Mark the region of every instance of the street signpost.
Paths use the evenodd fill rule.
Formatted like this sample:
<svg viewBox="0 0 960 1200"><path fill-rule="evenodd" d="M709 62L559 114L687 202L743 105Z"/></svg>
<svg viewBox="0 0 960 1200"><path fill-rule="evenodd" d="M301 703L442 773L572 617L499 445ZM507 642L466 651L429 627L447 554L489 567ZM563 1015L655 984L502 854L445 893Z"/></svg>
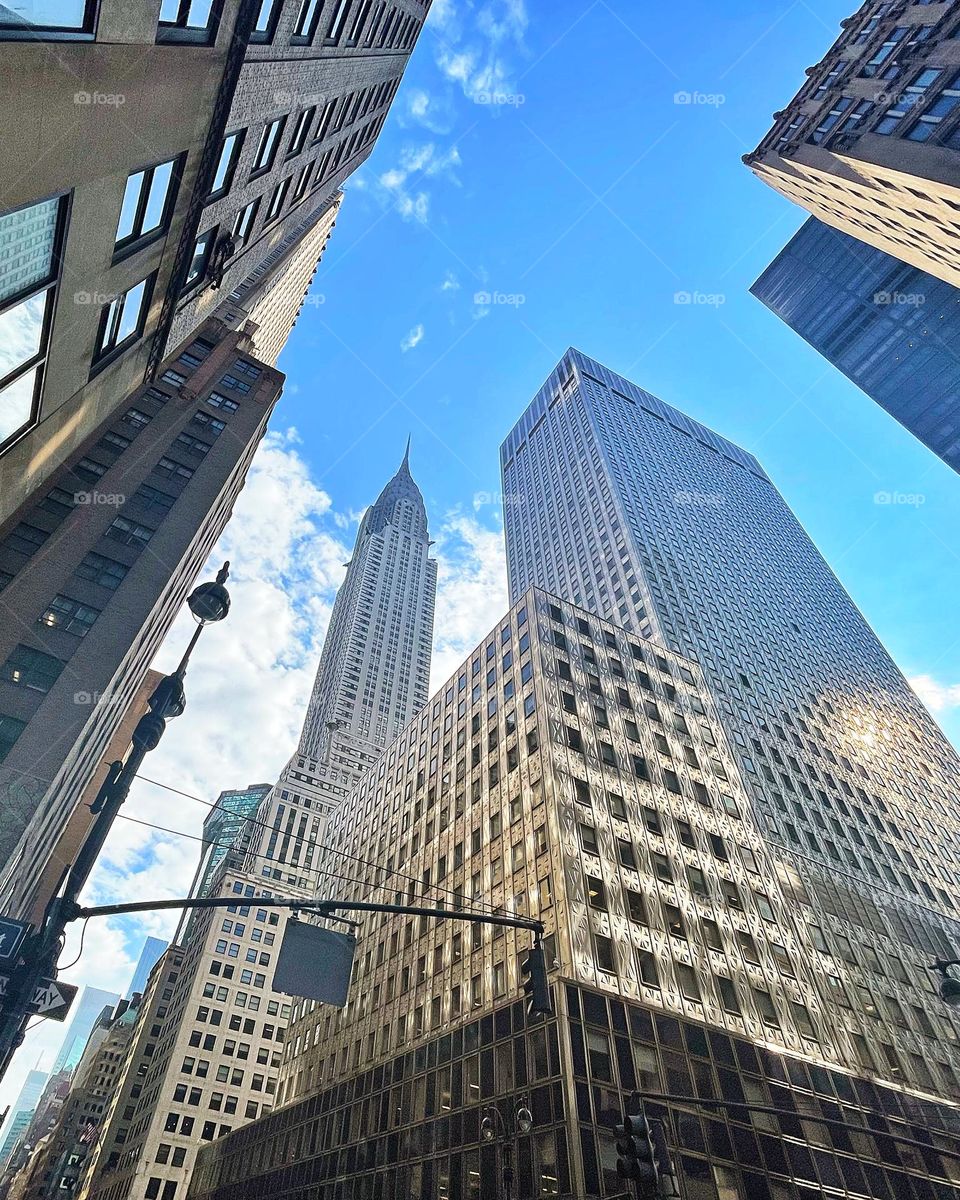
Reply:
<svg viewBox="0 0 960 1200"><path fill-rule="evenodd" d="M31 925L0 915L0 966L12 965L16 963L18 952L27 934L30 930Z"/></svg>
<svg viewBox="0 0 960 1200"><path fill-rule="evenodd" d="M29 1015L36 1015L59 1022L64 1022L78 991L78 986L43 978L36 987L31 1001L26 1010ZM3 999L6 995L9 979L5 976L0 976L0 1009L3 1009Z"/></svg>

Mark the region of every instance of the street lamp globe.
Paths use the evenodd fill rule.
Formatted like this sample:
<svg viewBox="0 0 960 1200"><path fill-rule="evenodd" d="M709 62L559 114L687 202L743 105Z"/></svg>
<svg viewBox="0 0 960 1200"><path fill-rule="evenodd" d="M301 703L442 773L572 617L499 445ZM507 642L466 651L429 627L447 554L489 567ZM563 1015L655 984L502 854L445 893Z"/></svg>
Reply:
<svg viewBox="0 0 960 1200"><path fill-rule="evenodd" d="M960 1007L960 980L945 974L942 979L939 986L939 994L941 999L947 1006L954 1007Z"/></svg>
<svg viewBox="0 0 960 1200"><path fill-rule="evenodd" d="M496 1131L494 1122L492 1118L488 1116L483 1118L480 1128L481 1138L485 1141L489 1142L494 1140L496 1135Z"/></svg>
<svg viewBox="0 0 960 1200"><path fill-rule="evenodd" d="M523 1134L527 1134L532 1130L534 1122L533 1116L530 1110L526 1107L522 1107L517 1111L516 1120L518 1131Z"/></svg>
<svg viewBox="0 0 960 1200"><path fill-rule="evenodd" d="M224 584L229 572L229 562L226 562L218 573L215 582L202 584L191 593L187 600L191 613L200 624L212 623L224 619L230 610L230 596Z"/></svg>

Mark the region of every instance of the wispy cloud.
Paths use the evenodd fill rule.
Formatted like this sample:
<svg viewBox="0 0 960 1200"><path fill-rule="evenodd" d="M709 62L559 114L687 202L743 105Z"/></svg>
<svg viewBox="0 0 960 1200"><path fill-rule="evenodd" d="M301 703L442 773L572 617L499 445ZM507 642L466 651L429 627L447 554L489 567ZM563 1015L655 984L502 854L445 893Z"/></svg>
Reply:
<svg viewBox="0 0 960 1200"><path fill-rule="evenodd" d="M492 104L498 95L515 95L518 91L514 58L525 53L524 40L529 21L524 0L494 0L482 4L468 0L456 8L452 3L435 4L431 12L429 27L436 34L435 61L445 79L459 87L467 98L475 103Z"/></svg>
<svg viewBox="0 0 960 1200"><path fill-rule="evenodd" d="M457 291L460 287L460 283L458 278L452 271L448 271L443 281L440 286L440 291L445 293Z"/></svg>
<svg viewBox="0 0 960 1200"><path fill-rule="evenodd" d="M915 692L921 700L932 713L943 713L956 708L960 708L960 683L947 684L937 680L927 673L911 677L908 681Z"/></svg>
<svg viewBox="0 0 960 1200"><path fill-rule="evenodd" d="M405 353L416 347L424 339L425 331L423 324L417 323L404 337L401 341L400 346L401 352Z"/></svg>
<svg viewBox="0 0 960 1200"><path fill-rule="evenodd" d="M417 144L407 144L402 150L397 164L381 172L374 180L374 191L381 200L392 205L404 219L425 223L429 220L430 194L426 183L441 176L459 186L456 170L462 162L456 144L441 150L434 142Z"/></svg>
<svg viewBox="0 0 960 1200"><path fill-rule="evenodd" d="M438 561L438 587L431 689L439 688L489 630L491 623L508 608L506 568L502 531L485 526L474 516L457 510L447 514L436 536L436 553Z"/></svg>

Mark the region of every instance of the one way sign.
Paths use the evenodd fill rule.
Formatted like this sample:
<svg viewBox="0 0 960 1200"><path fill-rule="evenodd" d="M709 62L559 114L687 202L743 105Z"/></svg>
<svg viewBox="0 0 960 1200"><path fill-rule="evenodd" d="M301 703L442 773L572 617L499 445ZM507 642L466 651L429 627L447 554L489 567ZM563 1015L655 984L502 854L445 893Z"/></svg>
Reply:
<svg viewBox="0 0 960 1200"><path fill-rule="evenodd" d="M36 988L30 1004L27 1008L27 1013L60 1022L64 1022L78 991L77 986L44 978ZM9 979L0 975L0 1008L4 1007L2 1001L6 995Z"/></svg>

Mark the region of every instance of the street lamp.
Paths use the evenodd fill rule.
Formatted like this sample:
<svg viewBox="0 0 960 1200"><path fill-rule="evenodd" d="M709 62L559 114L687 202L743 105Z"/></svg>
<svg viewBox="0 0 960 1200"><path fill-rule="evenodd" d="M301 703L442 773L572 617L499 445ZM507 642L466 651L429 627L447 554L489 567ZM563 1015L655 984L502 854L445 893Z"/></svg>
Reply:
<svg viewBox="0 0 960 1200"><path fill-rule="evenodd" d="M148 700L148 711L140 718L131 737L131 749L124 760L112 762L89 810L96 818L74 860L60 894L50 901L40 929L25 940L17 968L9 979L0 1022L0 1080L24 1037L29 1006L39 982L46 976L56 979L56 962L63 944L65 925L79 914L77 899L98 858L121 805L125 801L145 755L159 744L168 720L182 714L186 704L183 682L189 660L204 627L227 616L231 602L225 584L229 571L228 561L218 572L215 582L199 585L186 600L197 626L175 671L161 679Z"/></svg>
<svg viewBox="0 0 960 1200"><path fill-rule="evenodd" d="M960 967L960 959L948 960L938 960L929 968L936 971L941 975L938 989L941 1000L949 1007L960 1007L960 978L951 973L951 968Z"/></svg>
<svg viewBox="0 0 960 1200"><path fill-rule="evenodd" d="M500 1109L496 1107L486 1108L480 1126L481 1139L487 1143L498 1142L502 1159L501 1175L503 1183L505 1200L513 1200L513 1184L514 1180L513 1153L517 1136L530 1134L535 1122L532 1113L526 1106L521 1106L514 1115L512 1127L509 1127Z"/></svg>

